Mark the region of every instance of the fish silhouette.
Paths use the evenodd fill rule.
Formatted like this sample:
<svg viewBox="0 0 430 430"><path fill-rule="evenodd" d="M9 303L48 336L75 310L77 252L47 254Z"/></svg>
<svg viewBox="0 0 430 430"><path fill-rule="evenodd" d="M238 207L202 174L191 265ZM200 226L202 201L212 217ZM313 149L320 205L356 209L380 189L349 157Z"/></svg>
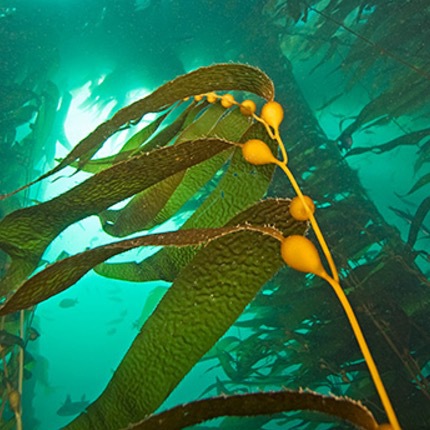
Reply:
<svg viewBox="0 0 430 430"><path fill-rule="evenodd" d="M77 415L84 411L89 404L89 402L85 400L85 395L82 396L81 401L73 401L71 400L71 396L68 394L64 403L57 411L57 415L62 416L68 416Z"/></svg>

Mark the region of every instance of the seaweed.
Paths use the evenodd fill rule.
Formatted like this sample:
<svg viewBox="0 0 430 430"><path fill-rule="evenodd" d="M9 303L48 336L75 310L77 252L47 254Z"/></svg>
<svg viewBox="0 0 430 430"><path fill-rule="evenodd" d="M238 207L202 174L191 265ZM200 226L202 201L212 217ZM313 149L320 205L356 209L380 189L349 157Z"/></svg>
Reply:
<svg viewBox="0 0 430 430"><path fill-rule="evenodd" d="M87 410L69 425L67 429L116 429L143 418L154 412L199 359L207 352L235 321L261 288L282 266L282 260L298 270L314 273L328 281L340 297L368 362L372 361L349 303L338 284L337 270L312 211L313 201L304 196L287 166L287 154L278 130L283 118L282 106L272 101L273 87L270 80L257 69L242 65L218 65L198 70L163 86L152 95L121 110L87 137L56 167L38 179L43 179L78 159L77 170L86 165L105 139L128 120L130 126L142 116L149 104L155 110L168 108L168 100L172 104L195 93L197 102L203 97L207 99L206 109L181 131L182 125L161 144L147 151L145 141L152 138L149 129L128 147L133 146L127 158L114 159L88 179L56 198L9 214L0 223L0 246L13 260L1 284L6 300L0 308L0 313L8 314L34 305L72 285L91 269L113 256L132 248L148 245L172 246L175 252L164 250L152 257L152 274L160 278L157 268L171 271L167 276L173 283L136 338L104 392ZM90 215L100 214L114 204L138 193L140 198L125 210L129 217L113 235L123 236L157 225L158 214L168 206L164 220L171 216L221 168L222 175L205 202L178 232L145 235L111 243L55 262L31 277L46 248L64 228ZM298 195L295 199L261 199L269 186L275 165L284 170ZM248 89L267 99L260 116L256 115L254 101L237 102L233 99L206 90ZM318 410L325 401L313 394L291 393L300 408ZM303 235L310 222L330 267L330 276L322 267L315 247ZM330 412L355 422L354 411L347 412L349 401L343 400L344 407L336 407ZM149 206L148 221L135 223L132 208ZM109 212L103 219L106 225L116 225L121 218ZM237 399L248 411L254 397L246 397ZM263 394L269 403L271 397L283 399L288 393ZM230 409L237 400L231 397L224 402ZM272 155L278 145L283 162ZM396 429L395 415L387 409L392 424ZM184 191L176 192L189 178L191 185L184 185ZM375 421L371 418L366 428L375 428ZM191 108L182 118L179 124L184 124ZM153 134L162 124L153 124ZM122 267L118 268L115 276L121 277ZM277 405L278 410L287 410L285 405ZM272 411L268 405L261 413ZM189 83L191 88L184 89L184 83ZM173 183L165 182L174 177Z"/></svg>
<svg viewBox="0 0 430 430"><path fill-rule="evenodd" d="M370 429L376 429L377 425L372 415L359 403L346 398L337 398L333 396L324 396L314 392L306 391L300 392L286 390L282 392L257 393L237 395L226 395L198 401L178 406L167 411L155 414L138 423L127 426L127 430L149 430L163 428L168 429L183 428L222 416L246 416L265 415L298 410L318 411L347 421L361 428Z"/></svg>

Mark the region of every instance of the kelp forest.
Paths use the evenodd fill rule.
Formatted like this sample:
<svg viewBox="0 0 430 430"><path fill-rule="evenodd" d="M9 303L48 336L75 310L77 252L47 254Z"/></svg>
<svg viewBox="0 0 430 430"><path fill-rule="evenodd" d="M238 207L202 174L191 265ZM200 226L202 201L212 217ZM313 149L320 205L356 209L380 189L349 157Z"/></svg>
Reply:
<svg viewBox="0 0 430 430"><path fill-rule="evenodd" d="M124 354L97 397L72 402L69 395L56 414L67 418L62 427L67 430L167 429L320 429L417 430L430 428L430 251L429 247L430 173L430 3L426 0L329 0L201 1L197 7L180 0L163 1L101 0L56 6L41 2L0 0L0 275L1 429L56 429L56 425L44 422L34 403L38 377L34 371L46 358L33 352L45 333L38 330L39 307L72 288L92 272L102 296L106 280L134 290L152 288L154 280L167 284L144 319L138 322ZM94 217L108 240L50 260L46 254L67 229L90 217ZM81 138L74 140L65 124L71 119L78 89L86 85L87 93L79 108L107 113ZM196 366L205 366L204 388L172 406L166 400ZM131 252L153 246L156 251L142 259ZM373 192L390 181L404 188ZM66 298L60 304L62 313L77 303ZM90 240L100 233L82 228L80 233ZM384 177L392 165L397 166L391 180ZM105 354L117 348L111 336ZM144 87L146 94L132 98L132 93ZM91 360L86 350L75 352ZM61 312L52 324L61 325ZM60 183L61 192L48 191ZM371 165L377 174L369 181Z"/></svg>

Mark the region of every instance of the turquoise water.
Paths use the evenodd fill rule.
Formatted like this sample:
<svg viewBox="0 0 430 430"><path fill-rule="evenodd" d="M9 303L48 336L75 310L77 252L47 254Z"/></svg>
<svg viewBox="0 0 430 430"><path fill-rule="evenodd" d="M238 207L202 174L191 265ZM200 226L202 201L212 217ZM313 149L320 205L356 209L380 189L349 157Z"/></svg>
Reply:
<svg viewBox="0 0 430 430"><path fill-rule="evenodd" d="M393 111L390 104L351 134L352 146L348 150L375 147L412 132L428 128L430 66L428 62L429 30L420 24L430 13L425 1L407 9L408 23L395 21L400 7L396 2L361 2L358 8L346 1L310 3L325 16L310 9L306 15L301 1L276 1L94 0L85 1L3 0L0 4L0 69L2 100L0 107L1 193L8 193L50 169L87 135L121 108L142 98L173 78L211 64L238 62L261 67L275 82L276 98L287 111L282 130L288 150L300 157L289 133L301 128L294 123L300 102L309 107L333 149L345 156L338 139L368 103L392 88L400 88L391 103L402 97L408 104ZM30 324L41 335L25 349L33 360L23 384L23 429L57 430L67 425L81 410L58 413L68 400L82 403L82 410L101 395L137 334L171 283L164 281L138 283L109 279L90 272L73 286L36 306ZM404 292L386 298L387 310L368 292L354 303L361 309L373 303L385 329L375 329L364 316L366 330L383 333L371 341L381 359L386 353L402 363L387 361L386 376L403 429L424 429L430 426L428 381L430 353L428 338L429 239L430 221L424 215L413 250L419 253L414 260L397 260L400 273L413 273L418 285L403 285ZM406 243L415 214L429 194L428 180L417 192L407 194L418 179L429 174L428 135L380 154L370 152L335 159L360 180L360 189L352 185L345 194L318 189L318 208L336 211L336 204L328 203L329 197L365 194L392 235ZM298 373L306 368L306 378L316 383L303 385L327 394L338 388L337 394L357 393L382 423L387 420L369 383L353 385L362 373L346 370L354 358L343 357L338 364L324 348L332 341L316 336L310 350L321 351L321 361L285 364L282 383L235 380L237 392L302 387ZM43 265L114 240L104 232L96 215L66 228L50 245L43 256ZM231 382L218 357L198 363L161 406L162 410L197 398L219 379ZM51 199L85 180L91 175L69 168L19 194L18 199L0 201L2 217L16 209ZM322 417L313 418L306 415L285 420L282 415L271 420L241 421L248 429L349 428L347 424L327 424ZM337 303L331 298L324 303L331 312L317 316L306 308L299 319L304 326L282 326L288 339L288 331L308 335L319 324L329 326L341 314ZM243 340L265 328L264 315L271 330L275 312L250 307L239 321L255 318L255 325L237 324L225 334ZM126 129L108 140L95 157L100 158L116 153L132 135L156 118L149 112L134 130ZM26 141L48 98L54 105L52 122L47 114L40 140ZM154 246L122 254L113 261L141 261L158 251ZM150 233L176 230L192 213L190 209L154 229ZM338 251L334 258L342 265L341 274L346 280L357 262ZM206 423L201 427L237 429L240 421L215 421ZM278 351L262 359L261 377L284 352ZM288 92L288 81L294 78L305 99L301 102ZM307 170L306 160L297 166L294 156L288 163L305 188L300 172ZM272 280L263 292L269 296L279 290L283 278ZM17 109L31 105L35 112L21 120ZM324 221L323 228L335 232L342 227L330 219ZM19 103L17 88L32 92L27 101ZM388 238L383 236L369 251L383 249ZM313 135L309 124L303 124L300 136ZM358 45L363 51L354 62L349 56ZM419 297L418 304L409 301L408 287ZM356 391L348 391L349 385L337 382L343 377L348 378ZM389 280L376 291L381 295L390 289ZM394 21L384 21L383 9L394 15ZM423 89L415 95L416 104L409 97L417 86ZM376 265L363 275L363 283L370 278ZM416 164L424 152L428 155L420 168ZM401 259L412 250L397 249ZM299 281L311 289L310 277ZM7 95L18 104L10 108ZM13 416L7 407L3 419ZM385 122L372 126L372 122L386 118ZM348 342L342 347L346 355L350 347ZM2 259L2 276L8 264ZM330 369L321 377L322 365ZM369 225L355 225L358 232ZM123 208L126 202L120 202L114 209ZM218 394L215 388L204 396ZM349 183L347 174L339 182ZM419 414L409 405L416 404ZM397 36L401 28L405 38ZM287 71L291 60L292 75Z"/></svg>

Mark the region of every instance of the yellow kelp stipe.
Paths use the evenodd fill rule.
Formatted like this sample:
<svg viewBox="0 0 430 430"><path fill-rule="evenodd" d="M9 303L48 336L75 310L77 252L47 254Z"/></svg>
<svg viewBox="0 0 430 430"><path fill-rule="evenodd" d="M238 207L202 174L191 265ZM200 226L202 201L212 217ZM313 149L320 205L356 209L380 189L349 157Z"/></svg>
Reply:
<svg viewBox="0 0 430 430"><path fill-rule="evenodd" d="M387 393L360 326L353 310L344 292L339 283L329 276L323 267L317 250L313 243L308 239L302 236L293 235L286 238L281 241L281 255L286 264L296 270L314 274L327 281L332 287L346 314L367 365L373 381L390 422L390 426L386 429L400 430L400 426L398 422Z"/></svg>
<svg viewBox="0 0 430 430"><path fill-rule="evenodd" d="M214 103L219 98L223 107L228 108L238 104L242 114L253 118L264 125L269 136L278 143L282 156L282 161L278 160L266 143L258 139L252 139L240 145L244 158L251 164L256 165L275 164L282 169L290 181L297 195L291 202L290 213L296 220L309 221L326 259L330 269L331 275L324 269L317 249L313 243L305 237L295 235L285 238L273 236L281 242L281 255L286 264L299 271L313 274L320 277L329 283L334 291L344 310L358 343L390 423L378 425L378 430L401 430L399 423L384 386L355 314L339 282L339 275L330 251L314 215L315 206L311 198L303 194L294 176L287 166L288 158L286 150L279 133L279 129L284 117L283 107L275 101L269 101L264 105L260 116L256 115L256 104L251 100L245 100L239 104L230 93L220 96L213 93L203 95L198 95L194 97L196 101L202 100L206 95L208 101Z"/></svg>
<svg viewBox="0 0 430 430"><path fill-rule="evenodd" d="M268 102L263 107L261 118L254 113L253 117L264 124L270 136L278 142L284 161L277 160L266 143L257 139L250 140L241 146L244 158L252 164L261 165L273 163L280 167L289 179L297 195L291 202L290 213L295 219L304 221L309 220L326 258L331 271L331 276L327 273L322 264L316 247L310 240L302 236L290 236L281 240L281 255L287 265L299 271L315 274L328 282L333 289L345 312L358 343L390 423L381 425L379 429L396 430L401 429L387 393L360 326L353 310L344 292L339 283L338 273L330 251L314 215L315 206L311 198L303 194L295 178L287 166L288 160L286 150L279 133L279 126L283 119L283 108L278 102Z"/></svg>

